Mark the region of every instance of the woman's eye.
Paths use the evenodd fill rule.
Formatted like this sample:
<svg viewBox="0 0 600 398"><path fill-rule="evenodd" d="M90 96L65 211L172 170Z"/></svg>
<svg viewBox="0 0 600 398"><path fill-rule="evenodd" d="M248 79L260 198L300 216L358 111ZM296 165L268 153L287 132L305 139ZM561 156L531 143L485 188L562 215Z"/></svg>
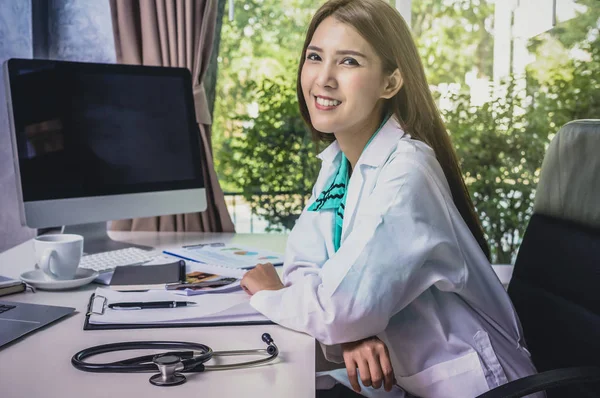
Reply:
<svg viewBox="0 0 600 398"><path fill-rule="evenodd" d="M313 61L319 61L320 59L320 57L315 53L309 53L306 57L306 59Z"/></svg>
<svg viewBox="0 0 600 398"><path fill-rule="evenodd" d="M345 58L342 60L342 64L346 65L357 66L359 65L357 61L353 58Z"/></svg>

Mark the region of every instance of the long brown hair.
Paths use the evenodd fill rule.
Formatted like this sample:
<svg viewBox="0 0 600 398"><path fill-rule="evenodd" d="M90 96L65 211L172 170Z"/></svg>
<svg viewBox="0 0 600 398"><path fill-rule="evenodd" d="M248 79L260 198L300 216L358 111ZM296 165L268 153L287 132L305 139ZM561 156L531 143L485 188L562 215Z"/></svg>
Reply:
<svg viewBox="0 0 600 398"><path fill-rule="evenodd" d="M485 255L490 258L489 248L461 172L457 157L442 119L429 89L421 61L409 28L397 10L382 0L330 0L321 7L313 17L309 26L300 59L297 78L297 94L302 117L311 130L314 142L330 142L336 139L334 135L320 132L313 127L301 86L301 74L304 63L306 50L311 41L315 31L321 22L330 16L341 22L352 26L374 49L382 61L384 73L391 74L397 67L403 79L403 86L395 96L385 102L385 112L391 112L398 119L404 131L408 132L412 138L422 141L432 148L449 184L454 203Z"/></svg>

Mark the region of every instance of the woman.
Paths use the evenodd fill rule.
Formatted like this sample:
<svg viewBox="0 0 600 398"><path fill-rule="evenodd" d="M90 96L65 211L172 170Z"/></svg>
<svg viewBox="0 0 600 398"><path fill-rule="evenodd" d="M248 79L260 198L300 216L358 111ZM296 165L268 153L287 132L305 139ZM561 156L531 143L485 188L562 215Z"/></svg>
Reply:
<svg viewBox="0 0 600 398"><path fill-rule="evenodd" d="M288 238L282 283L271 264L261 264L246 274L241 284L251 296L251 304L275 323L312 335L321 343L327 360L345 363L346 367L327 374L366 396L473 397L499 385L536 372L525 346L520 324L508 296L490 266L487 246L447 133L428 88L422 65L408 28L398 12L382 0L330 0L317 11L309 27L298 72L298 94L301 112L317 140L332 142L319 156L323 163L309 203Z"/></svg>

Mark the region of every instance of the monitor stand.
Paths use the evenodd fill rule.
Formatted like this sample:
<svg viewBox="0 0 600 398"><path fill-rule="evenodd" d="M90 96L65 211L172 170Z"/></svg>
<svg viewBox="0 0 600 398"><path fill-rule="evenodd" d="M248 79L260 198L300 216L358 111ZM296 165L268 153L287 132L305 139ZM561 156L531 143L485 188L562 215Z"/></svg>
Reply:
<svg viewBox="0 0 600 398"><path fill-rule="evenodd" d="M97 223L93 223L74 225L65 226L63 233L83 235L84 239L84 254L91 254L122 249L134 247L146 250L153 250L153 248L148 246L139 245L131 243L112 240L107 233L107 222L101 222Z"/></svg>

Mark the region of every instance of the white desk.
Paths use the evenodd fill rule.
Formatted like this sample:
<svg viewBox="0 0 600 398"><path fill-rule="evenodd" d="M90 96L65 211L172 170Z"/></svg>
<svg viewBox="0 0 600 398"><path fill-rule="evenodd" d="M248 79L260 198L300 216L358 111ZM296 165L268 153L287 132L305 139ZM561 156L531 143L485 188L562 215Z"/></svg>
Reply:
<svg viewBox="0 0 600 398"><path fill-rule="evenodd" d="M204 327L153 329L83 331L84 314L90 295L98 285L92 284L75 290L56 292L38 290L35 294L29 292L1 297L5 300L76 307L77 313L0 349L0 394L1 398L42 397L80 398L107 397L292 397L305 398L315 396L315 341L311 337L278 326ZM186 374L188 381L182 385L168 388L152 386L149 382L150 373L129 374L91 373L76 370L69 361L75 353L87 347L114 342L141 340L171 340L197 342L208 345L216 351L223 350L263 348L261 334L269 332L280 349L280 358L267 366L239 370ZM205 241L233 242L283 252L286 239L284 235L125 232L112 232L111 237L116 240L128 241L159 248L173 245ZM34 268L33 243L29 241L0 254L0 274L17 278L21 272ZM135 351L114 354L115 360L140 355ZM110 358L103 355L102 360Z"/></svg>

